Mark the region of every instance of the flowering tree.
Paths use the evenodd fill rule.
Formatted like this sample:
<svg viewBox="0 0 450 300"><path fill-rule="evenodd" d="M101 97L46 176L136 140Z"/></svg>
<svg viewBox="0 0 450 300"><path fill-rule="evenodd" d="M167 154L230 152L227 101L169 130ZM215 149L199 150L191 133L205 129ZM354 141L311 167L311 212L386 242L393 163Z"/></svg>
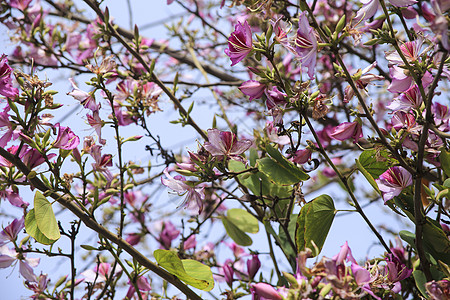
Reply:
<svg viewBox="0 0 450 300"><path fill-rule="evenodd" d="M236 299L250 296L254 299L450 299L450 276L450 120L448 86L450 77L449 40L450 2L446 0L293 1L279 0L166 1L184 10L184 16L167 24L167 40L157 41L141 33L137 25L130 31L116 24L104 1L3 0L0 18L16 45L14 52L2 54L0 64L1 125L0 150L0 193L5 216L0 234L0 269L16 265L33 299L141 299L216 298ZM365 261L356 261L346 241L335 256L318 258L336 215L347 213L359 214L386 252ZM163 101L170 101L179 116L169 123L191 128L198 145L188 150L168 149L165 137L156 135L149 122L160 113ZM366 213L373 203L386 207L393 217L402 221L405 229L391 234L375 227ZM44 256L65 258L67 272L60 278L39 271L39 258ZM64 94L80 107L80 125L53 121L53 115L67 113L66 106L58 103ZM170 190L183 199L178 210L158 206L158 190ZM352 209L336 210L336 200L326 193L327 188L340 187ZM133 162L127 147L147 149L151 157L148 162ZM49 89L54 79L43 72L60 76L73 87L59 92ZM255 245L250 234L261 231L267 236L268 246ZM233 253L228 257L216 253L224 241ZM82 230L94 234L88 244L82 244ZM202 129L204 115L211 114L210 125ZM61 212L72 221L65 223L56 212ZM33 193L33 204L25 198L26 193ZM92 128L86 136L82 123ZM207 102L203 104L198 95L207 95ZM138 134L127 135L131 126ZM318 194L310 200L303 195Z"/></svg>

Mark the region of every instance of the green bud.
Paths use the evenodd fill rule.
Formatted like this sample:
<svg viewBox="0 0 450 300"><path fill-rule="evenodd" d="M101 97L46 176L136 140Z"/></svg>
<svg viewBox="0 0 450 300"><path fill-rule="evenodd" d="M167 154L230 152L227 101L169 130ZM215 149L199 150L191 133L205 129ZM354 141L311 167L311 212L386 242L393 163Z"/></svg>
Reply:
<svg viewBox="0 0 450 300"><path fill-rule="evenodd" d="M336 28L335 32L339 33L339 31L340 33L346 24L346 17L344 14L338 22L336 26Z"/></svg>

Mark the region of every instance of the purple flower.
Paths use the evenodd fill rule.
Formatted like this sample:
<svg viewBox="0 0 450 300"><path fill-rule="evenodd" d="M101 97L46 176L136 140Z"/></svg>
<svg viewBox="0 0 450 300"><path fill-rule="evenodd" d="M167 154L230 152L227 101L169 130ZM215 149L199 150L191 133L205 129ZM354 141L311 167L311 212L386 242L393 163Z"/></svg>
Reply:
<svg viewBox="0 0 450 300"><path fill-rule="evenodd" d="M413 270L412 269L408 269L405 264L401 262L399 258L392 254L388 254L386 258L386 262L385 273L387 274L387 278L390 282L395 283L399 282L407 278L411 275ZM397 286L394 286L393 290L398 289L398 291L393 291L398 293L401 287L400 285L395 285Z"/></svg>
<svg viewBox="0 0 450 300"><path fill-rule="evenodd" d="M385 202L392 199L400 194L402 190L409 186L413 183L412 179L412 175L404 168L400 166L395 166L390 168L382 174L380 175L379 179L376 179L376 183L378 184L378 187L382 193L383 200Z"/></svg>
<svg viewBox="0 0 450 300"><path fill-rule="evenodd" d="M163 223L163 228L160 234L159 239L160 244L166 249L170 249L172 241L177 238L180 232L170 221Z"/></svg>
<svg viewBox="0 0 450 300"><path fill-rule="evenodd" d="M114 275L112 274L111 275L112 270L111 265L108 263L101 263L97 266L95 266L93 270L89 269L81 273L85 278L86 283L87 282L93 283L97 283L106 282L108 278L109 278ZM115 274L117 274L123 270L118 265L115 270Z"/></svg>
<svg viewBox="0 0 450 300"><path fill-rule="evenodd" d="M4 127L8 128L4 134L0 139L0 147L5 148L9 141L14 137L14 140L17 136L17 135L14 130L15 129L15 125L9 121L10 116L8 113L10 109L7 105L1 113L0 111L0 128Z"/></svg>
<svg viewBox="0 0 450 300"><path fill-rule="evenodd" d="M278 105L282 105L286 103L285 99L287 95L287 94L280 91L279 91L277 87L276 86L271 89L272 90L267 89L266 88L265 93L267 97L266 105L269 110L273 108Z"/></svg>
<svg viewBox="0 0 450 300"><path fill-rule="evenodd" d="M447 299L448 295L450 295L450 281L445 279L444 279L437 282L435 281L434 280L425 284L425 287L429 295L431 300L436 300Z"/></svg>
<svg viewBox="0 0 450 300"><path fill-rule="evenodd" d="M106 140L102 139L101 136L101 130L104 124L99 115L99 111L97 110L98 111L93 111L93 113L92 115L88 114L85 116L87 116L87 120L89 125L94 128L99 138L99 142L103 145L106 144Z"/></svg>
<svg viewBox="0 0 450 300"><path fill-rule="evenodd" d="M246 139L238 141L236 136L234 133L230 132L219 131L218 129L208 129L208 142L205 142L204 146L207 151L211 153L211 155L221 158L222 157L230 158L239 160L242 158L238 157L252 146L252 141Z"/></svg>
<svg viewBox="0 0 450 300"><path fill-rule="evenodd" d="M222 268L223 270L225 280L230 288L232 288L233 278L234 272L233 267L228 264L224 264Z"/></svg>
<svg viewBox="0 0 450 300"><path fill-rule="evenodd" d="M6 57L7 56L3 54L0 59L0 95L2 95L6 97L12 98L16 97L19 93L18 89L13 87L11 78L12 68L8 65L8 61Z"/></svg>
<svg viewBox="0 0 450 300"><path fill-rule="evenodd" d="M24 228L24 219L23 217L20 219L15 219L7 226L0 232L0 246L2 246L8 242L14 242L17 238L18 233Z"/></svg>
<svg viewBox="0 0 450 300"><path fill-rule="evenodd" d="M84 107L89 109L93 111L97 111L100 107L101 106L96 104L95 99L92 94L83 91L78 88L76 84L72 78L69 79L73 87L73 90L67 94L79 101Z"/></svg>
<svg viewBox="0 0 450 300"><path fill-rule="evenodd" d="M252 285L251 286L251 291L253 296L252 299L255 300L261 299L274 300L280 300L284 299L281 296L274 287L266 283L257 283Z"/></svg>
<svg viewBox="0 0 450 300"><path fill-rule="evenodd" d="M358 11L356 16L355 17L355 22L358 23L360 22L368 19L375 15L376 13L381 7L379 0L361 0L363 7L359 10ZM414 4L418 2L414 0L389 0L389 1L393 6L400 7L406 7Z"/></svg>
<svg viewBox="0 0 450 300"><path fill-rule="evenodd" d="M297 55L299 56L303 67L308 67L308 75L311 80L314 79L314 72L316 64L317 52L317 39L315 35L314 29L310 26L307 17L306 12L301 12L299 22L299 27L295 41Z"/></svg>
<svg viewBox="0 0 450 300"><path fill-rule="evenodd" d="M247 270L249 278L250 279L252 280L258 271L261 266L261 263L258 257L258 255L254 254L253 254L251 259L247 260Z"/></svg>
<svg viewBox="0 0 450 300"><path fill-rule="evenodd" d="M377 80L381 80L385 78L382 76L376 75L369 73L367 73L377 66L377 62L375 62L370 65L361 71L361 69L358 69L356 73L360 73L360 74L359 78L355 80L355 84L357 88L361 90L365 90L368 84L373 81ZM344 101L347 102L351 100L354 95L354 91L352 87L348 85L345 89Z"/></svg>
<svg viewBox="0 0 450 300"><path fill-rule="evenodd" d="M11 0L10 2L10 6L18 9L23 11L24 10L27 8L32 0Z"/></svg>
<svg viewBox="0 0 450 300"><path fill-rule="evenodd" d="M355 122L346 122L342 123L336 127L335 128L333 132L330 136L335 139L341 141L343 141L347 139L353 138L355 144L362 136L363 136L361 124L357 121L353 121Z"/></svg>
<svg viewBox="0 0 450 300"><path fill-rule="evenodd" d="M413 86L392 101L392 102L386 107L395 111L403 111L408 112L412 109L419 109L423 102L419 89L417 85L413 85Z"/></svg>
<svg viewBox="0 0 450 300"><path fill-rule="evenodd" d="M193 249L195 248L197 244L195 235L191 235L188 239L185 240L183 246L184 250Z"/></svg>
<svg viewBox="0 0 450 300"><path fill-rule="evenodd" d="M98 145L92 145L87 152L89 152L92 157L93 157L95 161L96 162L92 164L92 166L94 170L102 173L105 177L108 182L109 185L113 178L111 171L106 168L112 166L112 155L110 154L101 154L102 146Z"/></svg>
<svg viewBox="0 0 450 300"><path fill-rule="evenodd" d="M0 192L0 199L5 199L5 198L9 201L11 205L21 208L25 208L28 207L29 203L24 201L23 200L20 196L18 192L10 188L8 188Z"/></svg>
<svg viewBox="0 0 450 300"><path fill-rule="evenodd" d="M143 277L144 276L139 276L136 281L136 284L140 292L141 291L146 292L151 291L151 286L147 278ZM128 284L129 284L129 288L126 295L126 299L133 299L133 297L136 292L134 285L129 281Z"/></svg>
<svg viewBox="0 0 450 300"><path fill-rule="evenodd" d="M58 123L54 126L58 128L58 135L53 145L53 147L58 148L65 150L71 150L75 148L79 145L80 141L79 137L75 135L73 131L68 127L61 127L59 123Z"/></svg>
<svg viewBox="0 0 450 300"><path fill-rule="evenodd" d="M265 128L269 140L272 142L278 143L280 145L286 145L290 143L290 140L288 136L287 135L283 135L279 136L278 134L278 130L277 128L273 126L273 122L268 121Z"/></svg>
<svg viewBox="0 0 450 300"><path fill-rule="evenodd" d="M296 151L292 159L292 161L298 164L303 164L307 162L308 162L311 157L312 152L311 149L307 148L305 149L304 149Z"/></svg>
<svg viewBox="0 0 450 300"><path fill-rule="evenodd" d="M180 206L185 206L183 205L189 206L191 202L195 202L199 208L199 214L203 211L203 201L205 198L204 191L203 193L204 188L198 188L194 186L194 183L188 182L184 176L176 175L178 176L172 177L169 173L167 168L163 171L167 179L161 178L162 184L169 188L178 194L179 196L186 195L184 200Z"/></svg>
<svg viewBox="0 0 450 300"><path fill-rule="evenodd" d="M409 63L413 63L413 62L418 60L422 53L422 47L424 43L424 40L425 39L421 38L416 40L402 44L400 47L400 49L403 55ZM403 65L404 65L404 62L402 58L398 52L394 50L395 51L386 52L386 58L389 62L390 64Z"/></svg>
<svg viewBox="0 0 450 300"><path fill-rule="evenodd" d="M266 85L259 82L260 81L253 80L249 80L243 83L242 83L239 89L242 93L248 96L250 101L254 99L256 99L260 98L263 94L266 87Z"/></svg>
<svg viewBox="0 0 450 300"><path fill-rule="evenodd" d="M245 21L244 24L239 23L235 25L235 30L228 39L228 44L229 48L225 50L225 54L229 56L232 62L231 66L233 66L239 62L247 56L251 51L253 47L252 44L252 34L251 29L247 21Z"/></svg>
<svg viewBox="0 0 450 300"><path fill-rule="evenodd" d="M0 268L6 268L10 266L19 262L19 271L22 276L28 281L32 282L36 282L36 277L33 271L32 267L36 267L39 263L40 259L38 258L28 258L22 253L17 253L15 249L10 249L5 245L0 247Z"/></svg>

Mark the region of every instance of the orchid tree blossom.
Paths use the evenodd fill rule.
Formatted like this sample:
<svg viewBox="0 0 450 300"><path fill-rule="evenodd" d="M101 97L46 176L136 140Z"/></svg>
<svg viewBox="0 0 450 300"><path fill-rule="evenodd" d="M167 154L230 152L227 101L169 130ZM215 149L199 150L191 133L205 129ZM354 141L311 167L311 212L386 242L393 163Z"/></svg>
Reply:
<svg viewBox="0 0 450 300"><path fill-rule="evenodd" d="M0 95L11 98L15 98L19 93L18 89L13 87L12 85L12 81L11 76L13 70L12 69L8 64L8 59L7 61L6 55L3 54L0 58Z"/></svg>
<svg viewBox="0 0 450 300"><path fill-rule="evenodd" d="M296 52L302 64L302 67L308 68L307 74L312 81L314 78L314 72L316 64L318 45L317 40L314 29L310 26L308 20L307 16L306 11L300 14L299 19L299 28L297 31L297 35L295 40Z"/></svg>
<svg viewBox="0 0 450 300"><path fill-rule="evenodd" d="M69 95L80 102L84 107L93 111L100 109L100 104L96 104L96 102L94 96L90 93L88 93L79 89L75 82L71 77L69 80L73 86L73 90L67 94Z"/></svg>
<svg viewBox="0 0 450 300"><path fill-rule="evenodd" d="M355 121L353 122L345 122L335 127L334 131L330 135L332 138L337 140L342 141L352 138L355 144L363 135L362 130L362 126L359 121Z"/></svg>
<svg viewBox="0 0 450 300"><path fill-rule="evenodd" d="M79 145L80 141L79 137L68 127L63 127L58 123L54 126L59 129L58 130L58 134L56 139L54 143L53 142L53 147L58 148L65 150L71 150L75 148Z"/></svg>
<svg viewBox="0 0 450 300"><path fill-rule="evenodd" d="M205 198L204 191L204 187L199 188L195 186L193 182L188 182L184 176L179 175L172 177L169 173L167 168L163 171L167 179L161 178L161 183L175 192L180 196L186 195L185 199L180 206L190 206L191 202L195 202L199 209L198 213L200 214L203 209L203 202Z"/></svg>
<svg viewBox="0 0 450 300"><path fill-rule="evenodd" d="M358 69L353 76L357 77L355 80L355 84L358 89L360 90L364 90L365 91L368 84L373 81L379 80L383 80L384 78L383 76L371 74L370 71L377 66L377 62L373 63L362 70ZM345 88L344 93L344 100L345 102L349 102L353 97L355 92L354 92L353 88L349 85Z"/></svg>
<svg viewBox="0 0 450 300"><path fill-rule="evenodd" d="M84 276L84 281L92 283L98 283L105 282L112 276L119 274L122 270L120 266L116 266L114 275L110 273L112 273L112 269L111 264L103 262L95 266L94 269L89 269L81 273L82 276Z"/></svg>
<svg viewBox="0 0 450 300"><path fill-rule="evenodd" d="M17 238L18 235L24 227L24 219L23 217L19 219L15 219L7 226L0 232L0 246L2 246L7 243L10 242L15 242Z"/></svg>
<svg viewBox="0 0 450 300"><path fill-rule="evenodd" d="M246 20L242 25L239 21L235 27L235 31L231 33L230 37L228 39L228 47L230 48L225 49L225 54L229 56L232 62L231 66L233 66L242 60L251 52L253 48L252 39L252 32L250 26Z"/></svg>
<svg viewBox="0 0 450 300"><path fill-rule="evenodd" d="M413 184L412 175L404 168L400 166L395 166L390 168L382 174L381 174L379 178L375 180L382 194L383 199L385 203L390 200L397 196L407 187Z"/></svg>
<svg viewBox="0 0 450 300"><path fill-rule="evenodd" d="M40 259L38 258L30 258L26 257L24 253L18 253L15 249L11 249L6 245L2 245L4 246L0 246L0 268L7 268L14 264L19 263L19 273L28 281L32 282L36 282L36 276L34 273L32 268L38 266Z"/></svg>
<svg viewBox="0 0 450 300"><path fill-rule="evenodd" d="M252 146L253 142L247 139L238 140L235 134L231 132L227 132L216 129L208 129L208 139L209 141L204 144L205 149L209 152L214 156L220 158L230 158L236 160L243 160L240 156Z"/></svg>
<svg viewBox="0 0 450 300"><path fill-rule="evenodd" d="M248 96L250 101L254 99L258 99L259 98L263 95L266 88L266 85L255 80L248 80L250 81L246 81L243 83L241 85L238 89L244 94Z"/></svg>

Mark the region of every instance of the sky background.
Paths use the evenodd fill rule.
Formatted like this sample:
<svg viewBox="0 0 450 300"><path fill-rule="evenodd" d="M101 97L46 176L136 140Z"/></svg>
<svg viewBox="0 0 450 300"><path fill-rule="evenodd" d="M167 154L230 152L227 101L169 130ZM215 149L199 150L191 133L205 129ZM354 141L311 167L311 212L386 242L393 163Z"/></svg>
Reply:
<svg viewBox="0 0 450 300"><path fill-rule="evenodd" d="M367 256L372 257L383 254L384 249L376 244L375 237L359 215L354 214L337 214L321 254L330 257L338 253L341 245L347 240L357 260L363 260ZM161 105L165 112L152 115L149 119L149 125L155 133L161 136L163 144L177 152L181 149L196 149L195 132L189 127L167 124L167 120L173 120L178 118L178 113L173 111L173 105L163 98ZM168 6L165 1L154 1L132 0L133 9L132 16L135 24L144 25L179 15L181 9L175 4ZM24 287L17 268L0 269L0 299L26 299L26 295L31 294ZM50 81L55 83L52 89L60 91L54 102L60 102L70 108L80 105L65 93L71 91L71 86L66 77L57 72L47 71L46 75ZM396 231L399 227L393 216L379 205L374 204L364 210L375 226L386 224ZM129 29L129 15L126 1L106 1L112 15L118 24ZM62 270L60 266L66 262L61 259L49 259L42 257L41 264L35 269L35 273L63 274L67 270ZM205 129L211 126L213 113L206 108L194 109L193 116L200 127ZM149 158L148 153L143 149L137 149L130 146L126 149L127 159L145 162ZM158 40L164 38L165 29L162 25L139 31L144 36ZM334 199L343 198L342 191L337 185L312 195L305 195L306 200L310 200L322 193L327 193ZM0 50L9 53L13 47L6 35L5 27L0 26ZM84 118L85 112L80 109L64 119L63 125L80 124L80 118ZM167 189L161 185L161 195L159 200L161 205L168 203L174 207L180 202L172 196L167 196ZM260 233L252 237L255 242L254 248L258 248L262 251L267 248L265 234ZM123 130L123 136L134 135L136 127L130 126ZM10 209L14 215L14 209L7 202L3 201L0 208L3 212ZM350 207L341 201L335 204L338 209L349 209ZM0 216L0 225L6 226L10 220ZM383 233L385 240L392 240L392 236ZM80 238L82 244L89 242L90 235L88 232L84 243ZM358 185L368 185L362 180L354 183ZM87 128L84 135L93 134ZM86 263L80 263L80 269L86 267ZM207 99L210 95L198 95ZM24 199L31 203L32 199ZM86 16L93 16L89 12ZM223 254L228 255L224 249ZM83 90L83 84L79 87ZM67 222L72 219L67 218ZM58 120L59 116L54 119Z"/></svg>

